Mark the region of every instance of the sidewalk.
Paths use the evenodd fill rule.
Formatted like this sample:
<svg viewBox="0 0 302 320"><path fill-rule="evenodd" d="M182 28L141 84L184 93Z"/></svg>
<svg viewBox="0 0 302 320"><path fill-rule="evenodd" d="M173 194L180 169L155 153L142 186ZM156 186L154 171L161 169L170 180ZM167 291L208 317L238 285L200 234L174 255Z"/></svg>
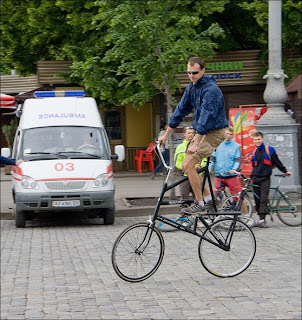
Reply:
<svg viewBox="0 0 302 320"><path fill-rule="evenodd" d="M140 174L134 171L114 172L114 180L116 189L115 196L116 216L129 216L140 216L152 214L156 201L160 194L164 178L163 176L157 175L154 180L150 179L150 172L144 172ZM1 168L1 220L8 220L13 219L12 215L13 201L11 193L11 175L5 175L3 166ZM154 198L154 205L150 206L133 206L126 200L130 198ZM171 210L171 207L178 207L177 205L175 206L163 206L160 211L163 213L168 210ZM179 196L179 191L177 186L176 189L176 195ZM170 194L167 191L167 196Z"/></svg>

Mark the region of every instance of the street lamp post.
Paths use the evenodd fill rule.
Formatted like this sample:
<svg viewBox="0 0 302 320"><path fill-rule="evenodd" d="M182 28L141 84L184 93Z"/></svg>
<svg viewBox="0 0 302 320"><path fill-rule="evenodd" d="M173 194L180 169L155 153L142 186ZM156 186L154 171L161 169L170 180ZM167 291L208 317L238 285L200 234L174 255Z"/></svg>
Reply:
<svg viewBox="0 0 302 320"><path fill-rule="evenodd" d="M268 108L266 113L261 117L257 123L257 130L262 132L265 136L266 144L276 148L280 159L289 171L293 171L293 176L285 180L285 188L292 189L300 189L299 178L298 153L298 145L297 141L298 125L294 119L284 111L284 104L287 99L287 92L284 84L284 80L287 76L283 73L282 66L282 0L268 0L269 10L269 33L268 37L269 43L269 68L266 75L263 78L267 80L266 86L263 97ZM272 185L276 184L276 179L272 176Z"/></svg>

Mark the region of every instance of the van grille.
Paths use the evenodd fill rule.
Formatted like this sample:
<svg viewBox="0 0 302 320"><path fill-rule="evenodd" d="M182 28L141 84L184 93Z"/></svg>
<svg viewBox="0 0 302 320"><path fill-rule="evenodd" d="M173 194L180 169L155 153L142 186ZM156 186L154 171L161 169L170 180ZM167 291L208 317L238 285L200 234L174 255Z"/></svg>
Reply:
<svg viewBox="0 0 302 320"><path fill-rule="evenodd" d="M45 183L48 189L51 190L66 190L83 189L84 187L86 182L84 181L58 181L54 182L47 182Z"/></svg>

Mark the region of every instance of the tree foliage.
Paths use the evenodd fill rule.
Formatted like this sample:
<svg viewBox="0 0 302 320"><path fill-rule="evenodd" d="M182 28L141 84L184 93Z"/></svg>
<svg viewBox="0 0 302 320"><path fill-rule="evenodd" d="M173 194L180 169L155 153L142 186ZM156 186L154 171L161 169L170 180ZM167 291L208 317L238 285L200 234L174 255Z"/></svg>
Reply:
<svg viewBox="0 0 302 320"><path fill-rule="evenodd" d="M283 48L292 48L294 47L301 48L302 42L301 36L302 32L302 1L294 0L289 0L285 1L282 1L282 42ZM259 0L249 0L247 1L243 1L240 6L251 13L262 30L260 39L258 40L267 48L268 40L268 2Z"/></svg>
<svg viewBox="0 0 302 320"><path fill-rule="evenodd" d="M182 1L177 1L95 1L91 5L98 8L98 13L92 17L91 24L95 29L91 39L95 47L90 46L83 59L77 59L73 66L73 76L80 76L83 80L85 87L102 100L112 103L132 103L137 106L141 105L148 100L151 96L161 92L166 95L169 104L175 91L179 85L175 77L175 63L180 62L185 63L191 55L200 55L206 58L214 54L214 50L218 47L214 40L224 32L215 22L203 30L197 33L196 27L202 22L202 17L224 8L225 1L215 1L215 10L212 2ZM73 7L69 7L68 22L74 26L78 21L78 15L74 13Z"/></svg>
<svg viewBox="0 0 302 320"><path fill-rule="evenodd" d="M254 0L222 1L180 0L167 1L127 0L97 1L91 0L1 0L1 53L2 73L8 73L10 69L16 69L19 75L26 75L36 73L36 64L38 60L73 60L72 72L69 76L70 81L82 84L95 97L104 103L132 103L139 106L159 92L164 93L169 104L173 104L172 97L179 84L175 76L175 63L185 63L190 56L199 55L208 60L215 50L224 51L246 49L262 49L267 52L267 38L268 10L267 1ZM301 0L283 1L283 47L297 47L301 48Z"/></svg>

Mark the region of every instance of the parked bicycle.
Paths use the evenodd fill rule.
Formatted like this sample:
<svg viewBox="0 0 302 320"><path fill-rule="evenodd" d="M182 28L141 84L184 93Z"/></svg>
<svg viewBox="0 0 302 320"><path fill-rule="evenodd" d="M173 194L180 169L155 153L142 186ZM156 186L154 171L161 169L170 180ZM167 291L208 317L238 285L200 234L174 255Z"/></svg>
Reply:
<svg viewBox="0 0 302 320"><path fill-rule="evenodd" d="M277 214L278 218L285 224L289 226L298 226L302 224L301 203L301 192L297 191L293 191L283 192L280 188L281 179L289 176L285 174L277 174L273 176L279 177L279 179L276 187L270 187L272 194L268 203L268 207L271 220L272 222L274 213ZM248 191L258 198L260 197L254 192L253 187L258 187L258 185L252 183L251 178L248 178L238 171L237 173L241 175L246 185L242 190L238 197L231 196L225 200L222 206L224 211L228 208L230 210L235 210L241 205L242 199L246 198Z"/></svg>
<svg viewBox="0 0 302 320"><path fill-rule="evenodd" d="M204 214L200 214L194 217L193 227L189 227L160 215L159 212L161 205L179 204L186 203L191 204L194 200L179 199L181 200L163 200L165 192L185 181L189 177L184 177L174 183L168 184L173 167L167 166L160 152L159 144L156 144L156 151L168 172L156 206L152 215L146 223L138 223L128 227L117 237L112 250L112 264L115 271L119 277L126 281L133 282L143 281L153 275L159 267L163 259L165 247L164 240L161 232L156 226L156 221L161 221L173 227L196 236L200 238L198 249L199 258L202 265L209 273L222 278L235 276L243 272L249 267L253 260L256 252L256 242L255 237L251 229L245 224L238 219L240 211L230 211L226 213L232 218L225 218L209 224L204 217ZM203 172L203 177L202 192L207 181L212 198L214 198L210 176L207 164L204 168L198 169L198 173ZM216 216L225 215L224 211L218 213L214 202L214 211L206 214L210 214ZM204 229L198 228L198 222L202 223ZM225 228L226 223L229 227Z"/></svg>

